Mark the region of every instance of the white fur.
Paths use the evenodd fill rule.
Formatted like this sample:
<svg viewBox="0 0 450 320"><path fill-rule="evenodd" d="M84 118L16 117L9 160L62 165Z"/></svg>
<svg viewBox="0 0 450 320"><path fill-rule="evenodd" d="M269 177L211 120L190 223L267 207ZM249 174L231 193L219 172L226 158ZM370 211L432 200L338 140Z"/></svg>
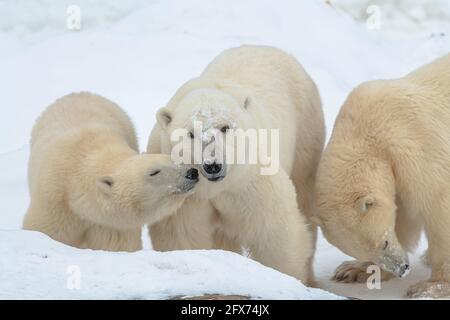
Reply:
<svg viewBox="0 0 450 320"><path fill-rule="evenodd" d="M392 261L389 271L396 272L395 266L406 260L406 252L414 249L424 228L429 242L428 259L432 269L431 279L409 288L408 294L412 297L450 297L450 177L450 53L441 58L420 68L400 79L374 81L363 84L352 92L339 113L330 142L325 151L319 167L316 192L318 219L328 240L360 261L373 261L382 265ZM361 210L361 200L371 198L371 204L367 210Z"/></svg>
<svg viewBox="0 0 450 320"><path fill-rule="evenodd" d="M309 230L303 214L310 215L315 172L324 144L324 122L320 99L315 84L293 57L275 48L260 46L245 46L225 51L212 61L201 75L183 85L165 107L158 114L158 123L153 129L148 146L148 152L170 153L172 146L169 138L172 131L178 128L191 129L193 120L202 121L204 126L218 128L225 123L232 128L280 129L280 157L281 167L277 175L261 176L257 165L228 166L225 179L219 182L210 182L202 177L194 197L185 203L177 214L151 227L151 235L155 249L162 250L193 248L223 248L241 252L241 246L249 248L252 258L312 284L312 259L315 228L311 227L313 236ZM167 122L167 114L171 120Z"/></svg>
<svg viewBox="0 0 450 320"><path fill-rule="evenodd" d="M186 197L186 193L174 194L170 186L186 186L185 176L186 168L176 168L167 155L138 154L136 137L133 126L127 115L116 105L107 99L88 93L66 95L47 108L37 121L32 132L28 179L31 201L23 223L25 229L40 231L57 240L76 247L117 251L133 251L141 248L141 229L142 225L160 220L178 209ZM149 176L155 170L160 170L159 175Z"/></svg>

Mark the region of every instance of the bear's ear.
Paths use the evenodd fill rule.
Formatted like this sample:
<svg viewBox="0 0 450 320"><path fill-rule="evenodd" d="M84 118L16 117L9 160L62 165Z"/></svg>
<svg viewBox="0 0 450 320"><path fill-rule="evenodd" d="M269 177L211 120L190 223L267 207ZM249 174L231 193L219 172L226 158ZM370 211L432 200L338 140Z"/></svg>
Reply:
<svg viewBox="0 0 450 320"><path fill-rule="evenodd" d="M109 176L105 176L98 179L97 184L100 190L104 193L108 195L111 193L112 188L114 184L114 179L111 177Z"/></svg>
<svg viewBox="0 0 450 320"><path fill-rule="evenodd" d="M375 199L372 196L368 195L369 196L360 197L362 198L358 199L357 204L358 207L360 212L363 213L367 213L374 204L375 203Z"/></svg>
<svg viewBox="0 0 450 320"><path fill-rule="evenodd" d="M165 108L160 108L162 109L159 109L156 115L157 121L161 128L165 130L172 120L172 117L169 111Z"/></svg>

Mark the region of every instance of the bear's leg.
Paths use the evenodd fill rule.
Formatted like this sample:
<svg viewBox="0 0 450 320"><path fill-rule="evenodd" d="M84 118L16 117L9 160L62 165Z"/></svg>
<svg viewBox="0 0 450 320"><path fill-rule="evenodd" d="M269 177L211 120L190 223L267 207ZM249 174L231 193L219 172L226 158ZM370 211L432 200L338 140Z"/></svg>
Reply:
<svg viewBox="0 0 450 320"><path fill-rule="evenodd" d="M310 229L311 236L312 242L311 240L312 246L312 253L310 259L309 257L308 266L308 279L307 283L312 287L317 287L317 284L314 279L315 279L314 268L314 259L316 250L317 242L318 227L310 221L309 220L308 227L309 231Z"/></svg>
<svg viewBox="0 0 450 320"><path fill-rule="evenodd" d="M346 261L337 267L333 276L332 279L337 282L350 283L358 282L359 283L363 283L367 282L368 278L373 274L368 268L376 264L372 262L362 262L353 260L351 261ZM387 272L381 269L381 281L386 281L390 279L394 276L392 273Z"/></svg>
<svg viewBox="0 0 450 320"><path fill-rule="evenodd" d="M312 197L314 184L313 177L305 178L303 174L299 174L295 168L294 169L292 179L294 186L296 190L297 198L297 202L300 209L300 213L304 215L307 219L311 233L312 239L313 249L313 253L310 258L308 264L310 281L307 282L312 286L314 286L314 270L313 266L314 262L314 254L316 249L318 228L316 224L311 221L310 218L312 215Z"/></svg>
<svg viewBox="0 0 450 320"><path fill-rule="evenodd" d="M159 222L149 226L149 230L150 236L154 250L163 251L197 249L212 249L214 246L215 220L215 210L207 200L202 201L191 197L185 200L184 204L175 214L168 217Z"/></svg>
<svg viewBox="0 0 450 320"><path fill-rule="evenodd" d="M449 230L450 224L450 197L440 203L439 208L435 208L432 214L425 215L425 228L428 240L428 251L427 253L432 270L431 278L410 287L407 292L407 296L413 298L450 298L450 234Z"/></svg>
<svg viewBox="0 0 450 320"><path fill-rule="evenodd" d="M259 175L245 187L224 192L217 197L213 199L213 203L220 213L222 218L224 231L239 242L250 251L251 258L265 265L292 276L307 284L312 280L309 274L309 260L312 254L312 238L305 218L299 211L296 199L296 193L291 181L283 170L275 175L269 176Z"/></svg>
<svg viewBox="0 0 450 320"><path fill-rule="evenodd" d="M398 239L400 243L404 249L410 252L414 251L420 239L421 233L423 229L423 223L420 218L416 217L411 217L406 211L406 210L400 201L397 201L397 212L395 230Z"/></svg>
<svg viewBox="0 0 450 320"><path fill-rule="evenodd" d="M242 248L240 244L235 240L228 237L227 236L221 229L215 231L214 238L214 242L213 247L214 249L218 249L230 251L240 254L242 254Z"/></svg>
<svg viewBox="0 0 450 320"><path fill-rule="evenodd" d="M84 233L80 247L96 250L115 251L121 251L134 252L142 249L141 232L141 228L137 228L133 230L118 230L111 228L98 225L91 225Z"/></svg>

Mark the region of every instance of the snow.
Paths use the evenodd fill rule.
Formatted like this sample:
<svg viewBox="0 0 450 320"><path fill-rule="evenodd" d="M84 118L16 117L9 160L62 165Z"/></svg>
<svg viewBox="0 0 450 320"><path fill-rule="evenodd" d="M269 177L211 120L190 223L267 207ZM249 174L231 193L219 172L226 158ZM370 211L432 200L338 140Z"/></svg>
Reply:
<svg viewBox="0 0 450 320"><path fill-rule="evenodd" d="M148 250L131 253L116 253L77 249L56 242L41 233L30 231L2 231L0 235L0 251L3 256L10 257L15 260L0 259L0 281L1 285L0 298L44 299L167 299L182 296L198 296L206 294L223 294L248 296L255 299L343 299L337 296L319 289L307 288L295 279L235 253L219 250L209 250L175 251L164 253Z"/></svg>
<svg viewBox="0 0 450 320"><path fill-rule="evenodd" d="M146 250L132 254L97 252L68 248L36 234L19 230L29 201L26 177L29 135L35 119L45 107L61 96L74 91L88 90L108 97L123 107L135 122L141 147L145 146L158 108L162 107L185 81L199 74L210 60L225 49L243 44L260 44L277 46L293 54L304 66L318 85L323 100L328 137L339 109L350 90L360 83L371 79L399 77L422 64L450 51L450 9L448 0L431 1L369 1L380 6L381 20L379 29L368 28L367 1L348 0L308 1L284 0L225 0L209 1L205 0L129 1L110 0L88 1L17 0L0 2L0 165L3 170L0 174L0 256L0 294L9 298L38 297L146 297L166 297L175 293L226 292L232 284L257 297L265 287L264 297L330 298L325 292L307 291L296 282L297 287L284 276L229 253L196 251L192 252L154 253L146 238ZM405 279L396 279L382 284L382 290L368 290L365 285L344 285L329 281L335 266L349 258L319 237L315 265L318 282L323 289L345 296L374 299L382 298L401 299L408 286L427 277L430 271L419 262L419 256L427 246L422 240L418 252L411 257L412 271ZM61 284L65 275L64 267L72 261L82 265L83 289L74 293L67 292ZM81 30L75 31L66 29L66 10L69 4L77 4L81 10ZM205 283L189 287L196 279L181 271L186 269L203 273ZM164 261L176 269L152 273L158 261ZM144 279L135 277L132 272L149 265ZM227 267L231 272L223 283L217 271ZM173 286L162 287L159 277ZM240 266L252 269L251 275L241 270ZM102 273L102 278L96 278L96 272ZM47 253L48 259L38 258Z"/></svg>

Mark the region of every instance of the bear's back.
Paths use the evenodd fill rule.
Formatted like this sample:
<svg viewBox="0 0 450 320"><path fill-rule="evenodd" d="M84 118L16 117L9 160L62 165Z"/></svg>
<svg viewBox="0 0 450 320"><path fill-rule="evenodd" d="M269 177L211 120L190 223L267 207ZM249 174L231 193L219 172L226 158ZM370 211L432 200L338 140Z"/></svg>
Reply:
<svg viewBox="0 0 450 320"><path fill-rule="evenodd" d="M419 83L426 86L431 86L435 88L440 90L447 98L450 98L450 53L449 53L415 70L404 77L405 80Z"/></svg>
<svg viewBox="0 0 450 320"><path fill-rule="evenodd" d="M137 141L134 127L128 115L119 107L111 101L101 96L86 92L69 94L57 100L45 110L37 120L33 128L31 136L31 149L37 144L49 144L52 140L62 138L65 134L73 131L95 126L108 128L116 131L126 139L128 143L133 149L138 150Z"/></svg>
<svg viewBox="0 0 450 320"><path fill-rule="evenodd" d="M343 146L350 141L358 141L360 145L366 145L361 141L369 141L371 145L381 146L383 150L391 154L391 158L408 162L404 155L410 155L410 159L414 159L415 164L420 163L423 169L433 167L434 172L440 171L442 176L449 177L448 160L450 156L450 88L448 84L449 76L450 55L447 55L410 73L402 78L390 80L379 80L367 82L356 88L349 96L340 111L335 123L330 143L339 146ZM430 177L436 173L429 173Z"/></svg>
<svg viewBox="0 0 450 320"><path fill-rule="evenodd" d="M372 135L376 132L380 134L391 135L397 139L406 138L398 136L396 132L397 127L410 128L402 133L417 132L417 136L425 136L426 132L436 132L441 137L447 137L450 142L450 91L450 53L432 62L417 69L401 78L389 80L376 80L363 83L352 91L340 111L336 121L335 128L336 133L344 133L359 137L370 131ZM350 134L349 129L354 133Z"/></svg>
<svg viewBox="0 0 450 320"><path fill-rule="evenodd" d="M47 108L37 120L32 130L30 146L30 155L28 163L28 178L30 195L43 178L58 181L62 178L56 177L60 171L73 170L78 165L79 157L86 153L86 150L96 152L101 145L107 143L114 143L121 141L138 152L137 138L132 123L127 115L115 104L109 100L100 96L89 93L73 93L59 99ZM47 185L57 188L56 183ZM62 179L67 179L64 174Z"/></svg>
<svg viewBox="0 0 450 320"><path fill-rule="evenodd" d="M293 81L310 82L309 77L300 64L293 56L279 49L268 46L245 45L238 47L229 49L224 51L208 64L202 75L204 77L224 80L228 80L241 85L264 89L273 88L282 78L286 81Z"/></svg>

